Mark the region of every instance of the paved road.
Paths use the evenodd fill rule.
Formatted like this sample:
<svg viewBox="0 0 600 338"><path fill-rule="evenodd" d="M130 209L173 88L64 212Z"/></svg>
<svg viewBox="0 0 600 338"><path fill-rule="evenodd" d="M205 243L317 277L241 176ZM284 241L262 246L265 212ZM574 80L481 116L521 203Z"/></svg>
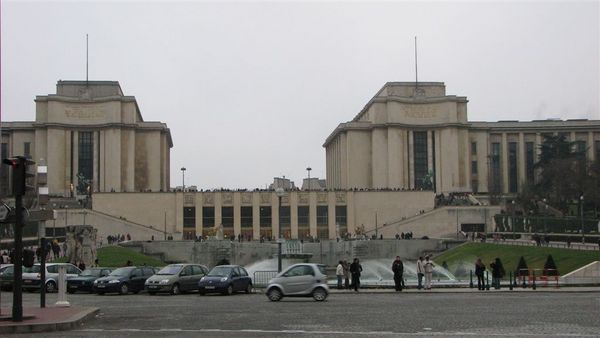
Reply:
<svg viewBox="0 0 600 338"><path fill-rule="evenodd" d="M263 337L352 337L357 336L390 337L432 336L441 337L509 336L530 337L550 337L567 336L600 337L600 292L564 293L539 292L501 293L488 292L480 293L364 293L332 294L326 302L318 303L310 299L285 299L278 303L269 302L263 294L224 296L201 296L194 294L175 296L150 296L145 294L121 296L115 295L69 295L69 300L73 305L98 306L101 310L97 318L89 321L78 330L43 334L44 337ZM30 305L39 304L39 294L25 294L24 303ZM8 306L12 295L3 293L2 306ZM56 301L56 295L49 295L48 304Z"/></svg>

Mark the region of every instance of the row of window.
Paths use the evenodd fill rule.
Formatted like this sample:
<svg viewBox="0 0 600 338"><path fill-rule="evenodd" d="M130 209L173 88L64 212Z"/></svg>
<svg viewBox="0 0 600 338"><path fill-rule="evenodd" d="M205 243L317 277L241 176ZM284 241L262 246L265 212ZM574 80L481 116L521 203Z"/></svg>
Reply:
<svg viewBox="0 0 600 338"><path fill-rule="evenodd" d="M253 228L253 207L249 206L242 206L240 209L240 223L242 228ZM234 224L234 207L230 206L223 206L221 209L221 223L224 228L233 228ZM272 206L261 206L259 209L259 226L262 227L270 228L272 223ZM183 224L184 228L191 228L196 226L196 207L184 207L183 212ZM215 207L202 207L202 221L203 227L211 227L215 226ZM298 226L309 226L310 214L310 210L308 206L297 206L297 216ZM281 206L279 216L279 225L282 227L291 227L291 206ZM316 213L317 225L328 225L329 210L329 206L316 206ZM336 224L343 226L347 225L347 206L335 206L335 212Z"/></svg>

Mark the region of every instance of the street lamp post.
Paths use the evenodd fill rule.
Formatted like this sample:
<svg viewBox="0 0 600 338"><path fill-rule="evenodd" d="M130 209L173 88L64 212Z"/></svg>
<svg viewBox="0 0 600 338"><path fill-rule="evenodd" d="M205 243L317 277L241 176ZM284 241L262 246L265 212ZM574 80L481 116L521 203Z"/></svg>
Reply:
<svg viewBox="0 0 600 338"><path fill-rule="evenodd" d="M285 190L283 188L279 187L275 189L275 192L278 198L278 223L277 221L278 227L277 231L278 233L278 237L277 241L278 247L278 272L282 272L282 247L281 224L281 218L282 202L282 198L285 194Z"/></svg>
<svg viewBox="0 0 600 338"><path fill-rule="evenodd" d="M68 225L68 205L65 205L65 231L66 233L66 229Z"/></svg>
<svg viewBox="0 0 600 338"><path fill-rule="evenodd" d="M311 191L311 184L310 173L312 169L311 167L307 167L306 169L308 174L308 188L307 190Z"/></svg>
<svg viewBox="0 0 600 338"><path fill-rule="evenodd" d="M514 242L516 239L515 229L516 221L515 204L516 204L514 200L512 202L512 226L513 234L512 238Z"/></svg>
<svg viewBox="0 0 600 338"><path fill-rule="evenodd" d="M53 237L52 235L53 239L54 240L56 236L55 232L56 228L56 213L55 211L56 207L56 203L53 203Z"/></svg>
<svg viewBox="0 0 600 338"><path fill-rule="evenodd" d="M186 169L187 168L183 167L180 169L182 173L182 183L183 191L185 191L185 173Z"/></svg>
<svg viewBox="0 0 600 338"><path fill-rule="evenodd" d="M585 244L584 225L584 212L583 207L584 201L584 197L582 194L580 197L581 221L581 230L582 240L582 244Z"/></svg>

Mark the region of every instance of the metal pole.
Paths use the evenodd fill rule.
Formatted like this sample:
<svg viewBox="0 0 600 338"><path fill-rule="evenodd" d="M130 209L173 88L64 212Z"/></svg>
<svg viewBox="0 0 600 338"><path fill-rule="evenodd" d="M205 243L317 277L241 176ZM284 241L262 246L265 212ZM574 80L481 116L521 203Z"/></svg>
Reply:
<svg viewBox="0 0 600 338"><path fill-rule="evenodd" d="M13 291L12 321L21 322L23 319L22 294L22 265L23 245L22 241L23 229L23 210L22 195L15 195L15 211L16 219L14 229L14 252L13 256L14 260L12 263L14 264ZM22 167L25 163L21 163ZM15 174L13 169L13 175Z"/></svg>
<svg viewBox="0 0 600 338"><path fill-rule="evenodd" d="M584 205L583 204L584 200L584 196L582 195L580 198L581 219L581 228L582 240L582 244L585 244L584 225L584 214L583 209Z"/></svg>
<svg viewBox="0 0 600 338"><path fill-rule="evenodd" d="M278 240L277 238L278 246L278 272L282 272L282 251L281 230L281 196L278 196Z"/></svg>
<svg viewBox="0 0 600 338"><path fill-rule="evenodd" d="M378 238L378 227L377 212L375 212L375 236L377 240Z"/></svg>
<svg viewBox="0 0 600 338"><path fill-rule="evenodd" d="M46 281L45 280L45 264L47 252L46 251L46 240L43 236L40 240L41 251L40 272L40 281ZM42 282L40 284L40 306L41 308L45 308L46 298L46 293L45 284L46 283Z"/></svg>
<svg viewBox="0 0 600 338"><path fill-rule="evenodd" d="M165 210L164 217L164 239L166 242L167 238L167 234L166 236L167 232L166 230L167 228L166 223L167 217L167 213Z"/></svg>

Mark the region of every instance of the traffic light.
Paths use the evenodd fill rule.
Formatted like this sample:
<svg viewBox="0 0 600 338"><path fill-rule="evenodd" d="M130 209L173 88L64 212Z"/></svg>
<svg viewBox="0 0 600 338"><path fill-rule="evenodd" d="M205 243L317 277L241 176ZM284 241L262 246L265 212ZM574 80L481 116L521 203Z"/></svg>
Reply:
<svg viewBox="0 0 600 338"><path fill-rule="evenodd" d="M13 178L12 183L14 196L21 196L25 195L27 191L34 189L34 185L32 181L35 177L35 167L33 166L35 162L28 159L28 158L21 156L15 156L17 157L8 158L3 160L3 163L8 165L13 168Z"/></svg>

